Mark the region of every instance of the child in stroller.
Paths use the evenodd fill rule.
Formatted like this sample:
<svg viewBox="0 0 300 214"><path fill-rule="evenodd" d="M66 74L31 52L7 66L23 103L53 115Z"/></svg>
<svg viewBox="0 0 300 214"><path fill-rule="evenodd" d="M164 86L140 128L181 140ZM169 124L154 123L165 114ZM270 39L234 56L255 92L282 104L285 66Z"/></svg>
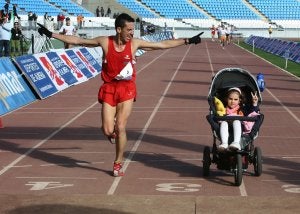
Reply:
<svg viewBox="0 0 300 214"><path fill-rule="evenodd" d="M252 104L243 106L243 95L241 90L237 87L233 87L228 89L225 100L226 106L225 110L227 116L247 116L251 113L255 112L258 114L259 110L257 92L251 92L252 100ZM220 121L220 133L221 143L218 147L219 151L225 151L228 147L229 129L229 125L233 126L232 127L233 133L233 142L229 145L229 149L234 150L241 150L240 141L242 134L242 124L248 124L248 121L238 121L240 120L229 121L223 120L225 121Z"/></svg>
<svg viewBox="0 0 300 214"><path fill-rule="evenodd" d="M262 101L261 92L256 80L248 71L238 68L226 68L219 71L214 77L211 84L208 97L209 109L209 113L206 117L211 126L213 134L213 147L205 146L203 152L203 175L208 176L211 163L216 164L217 168L223 170L227 170L234 173L235 185L239 186L242 181L242 173L247 170L249 164L253 164L255 175L260 176L262 172L262 155L260 147L255 147L253 142L258 136L259 129L263 122L264 116L259 110L259 106ZM226 110L225 106L230 107L231 98L235 104ZM220 145L217 144L218 141L222 141ZM234 143L229 144L230 141Z"/></svg>

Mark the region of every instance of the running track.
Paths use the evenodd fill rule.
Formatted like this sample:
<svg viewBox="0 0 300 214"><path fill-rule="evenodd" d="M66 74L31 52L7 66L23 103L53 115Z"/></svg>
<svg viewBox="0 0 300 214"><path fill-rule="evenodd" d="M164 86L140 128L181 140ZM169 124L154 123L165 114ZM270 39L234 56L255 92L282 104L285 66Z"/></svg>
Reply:
<svg viewBox="0 0 300 214"><path fill-rule="evenodd" d="M111 170L114 157L114 146L108 143L100 130L100 106L97 102L96 96L101 82L100 76L80 85L72 87L61 93L44 100L38 101L3 117L4 128L0 129L0 213L153 213L217 213L221 211L239 212L258 211L262 213L266 211L293 213L299 212L300 180L300 79L290 75L248 52L233 45L227 46L224 51L219 45L205 39L200 45L183 46L175 49L149 52L139 58L137 63L138 73L137 77L138 97L128 124L128 142L124 167L126 176L119 178L111 177ZM226 67L238 67L248 70L254 75L260 72L264 73L268 88L262 93L263 99L261 109L265 116L265 120L260 130L260 135L255 141L255 145L261 147L263 155L263 174L259 177L253 176L253 165L243 176L243 181L240 187L233 186L233 175L216 169L215 165L211 165L211 175L207 178L202 177L202 152L205 145L212 145L212 135L210 127L205 117L208 113L207 95L213 74Z"/></svg>

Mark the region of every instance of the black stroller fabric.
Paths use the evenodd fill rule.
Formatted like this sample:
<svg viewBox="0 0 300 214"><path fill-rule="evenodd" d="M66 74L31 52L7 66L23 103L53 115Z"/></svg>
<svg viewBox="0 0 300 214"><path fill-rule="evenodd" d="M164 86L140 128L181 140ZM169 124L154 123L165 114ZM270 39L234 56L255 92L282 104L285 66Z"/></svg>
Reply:
<svg viewBox="0 0 300 214"><path fill-rule="evenodd" d="M210 112L206 117L211 126L213 132L216 137L220 140L219 121L226 120L255 121L254 125L250 133L246 134L243 134L242 139L241 146L243 148L250 143L257 137L259 129L264 119L264 115L260 112L260 114L254 117L240 116L219 116L216 114L216 110L214 102L214 97L218 97L224 104L224 100L225 94L229 88L234 87L240 88L243 93L244 97L244 103L251 103L252 99L251 92L257 92L258 100L258 105L260 105L262 101L261 94L257 83L255 78L247 71L243 69L239 68L226 68L221 70L213 77L208 96L208 100Z"/></svg>

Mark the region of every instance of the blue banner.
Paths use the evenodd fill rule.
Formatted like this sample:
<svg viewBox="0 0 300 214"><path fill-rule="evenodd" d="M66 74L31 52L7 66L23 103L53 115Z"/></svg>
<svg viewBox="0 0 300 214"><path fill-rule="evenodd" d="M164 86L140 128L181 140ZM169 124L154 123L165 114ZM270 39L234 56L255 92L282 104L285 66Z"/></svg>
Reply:
<svg viewBox="0 0 300 214"><path fill-rule="evenodd" d="M17 109L32 102L36 100L36 98L29 87L27 85L25 81L19 73L16 68L13 64L10 59L5 57L0 59L0 115L3 115L7 113Z"/></svg>
<svg viewBox="0 0 300 214"><path fill-rule="evenodd" d="M74 75L73 75L72 71L62 60L58 55L56 52L47 52L46 54L48 58L51 62L56 70L57 70L59 74L69 86L76 84L78 82Z"/></svg>
<svg viewBox="0 0 300 214"><path fill-rule="evenodd" d="M56 87L53 83L50 77L41 65L36 58L32 55L25 55L23 56L17 57L14 59L19 68L20 68L25 75L27 79L40 97L41 98L45 98L50 96L58 92L57 88ZM53 78L55 77L52 74Z"/></svg>
<svg viewBox="0 0 300 214"><path fill-rule="evenodd" d="M70 49L65 51L67 52L66 53L77 67L87 78L90 78L94 76L92 74L86 66L81 60L75 53L74 50Z"/></svg>
<svg viewBox="0 0 300 214"><path fill-rule="evenodd" d="M94 76L100 73L102 68L101 66L91 54L86 48L80 48L74 51L76 52L76 53L79 57L85 64L88 68L93 74Z"/></svg>

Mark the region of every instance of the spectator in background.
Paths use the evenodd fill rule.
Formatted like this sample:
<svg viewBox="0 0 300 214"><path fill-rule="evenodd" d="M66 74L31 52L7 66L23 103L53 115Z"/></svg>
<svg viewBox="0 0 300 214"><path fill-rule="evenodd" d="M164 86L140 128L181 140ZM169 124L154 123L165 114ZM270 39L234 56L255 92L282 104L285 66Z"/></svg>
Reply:
<svg viewBox="0 0 300 214"><path fill-rule="evenodd" d="M63 13L59 13L57 17L57 30L58 30L62 27L64 23L65 17Z"/></svg>
<svg viewBox="0 0 300 214"><path fill-rule="evenodd" d="M78 14L77 19L77 25L79 29L82 29L83 27L84 20L84 16L82 14Z"/></svg>
<svg viewBox="0 0 300 214"><path fill-rule="evenodd" d="M14 17L17 17L20 21L21 17L19 15L18 17L17 9L18 5L17 4L13 4L13 13Z"/></svg>
<svg viewBox="0 0 300 214"><path fill-rule="evenodd" d="M109 6L107 9L106 17L110 17L111 13L111 10Z"/></svg>
<svg viewBox="0 0 300 214"><path fill-rule="evenodd" d="M96 17L100 17L100 11L99 6L97 6L96 11Z"/></svg>
<svg viewBox="0 0 300 214"><path fill-rule="evenodd" d="M5 0L6 4L5 2L4 9L4 13L7 14L9 13L10 0Z"/></svg>
<svg viewBox="0 0 300 214"><path fill-rule="evenodd" d="M10 20L7 16L4 16L0 17L0 57L5 56L5 57L9 57L10 55L10 44L11 34L11 30L13 27L13 20ZM4 50L4 55L3 53Z"/></svg>
<svg viewBox="0 0 300 214"><path fill-rule="evenodd" d="M36 29L36 25L37 17L35 13L31 13L33 12L31 10L28 14L28 23L29 25L28 30L34 30Z"/></svg>
<svg viewBox="0 0 300 214"><path fill-rule="evenodd" d="M61 27L59 31L59 34L68 35L75 35L76 33L76 28L72 25L71 24L70 18L68 16L66 19L66 24ZM71 45L70 44L65 42L64 44L64 48L66 49L71 48Z"/></svg>
<svg viewBox="0 0 300 214"><path fill-rule="evenodd" d="M48 29L50 24L49 22L51 22L51 18L53 17L49 16L47 12L45 12L44 17L44 26L47 26Z"/></svg>
<svg viewBox="0 0 300 214"><path fill-rule="evenodd" d="M271 37L273 30L271 26L271 24L268 29L269 36L271 39Z"/></svg>
<svg viewBox="0 0 300 214"><path fill-rule="evenodd" d="M104 14L105 12L103 7L101 7L100 11L101 17L104 17Z"/></svg>
<svg viewBox="0 0 300 214"><path fill-rule="evenodd" d="M20 41L22 36L22 32L20 26L18 22L14 22L14 26L11 30L11 56L16 56L20 55L20 49L21 51L20 47L21 45Z"/></svg>
<svg viewBox="0 0 300 214"><path fill-rule="evenodd" d="M37 21L38 17L34 12L33 15L33 25L35 31L36 29Z"/></svg>

